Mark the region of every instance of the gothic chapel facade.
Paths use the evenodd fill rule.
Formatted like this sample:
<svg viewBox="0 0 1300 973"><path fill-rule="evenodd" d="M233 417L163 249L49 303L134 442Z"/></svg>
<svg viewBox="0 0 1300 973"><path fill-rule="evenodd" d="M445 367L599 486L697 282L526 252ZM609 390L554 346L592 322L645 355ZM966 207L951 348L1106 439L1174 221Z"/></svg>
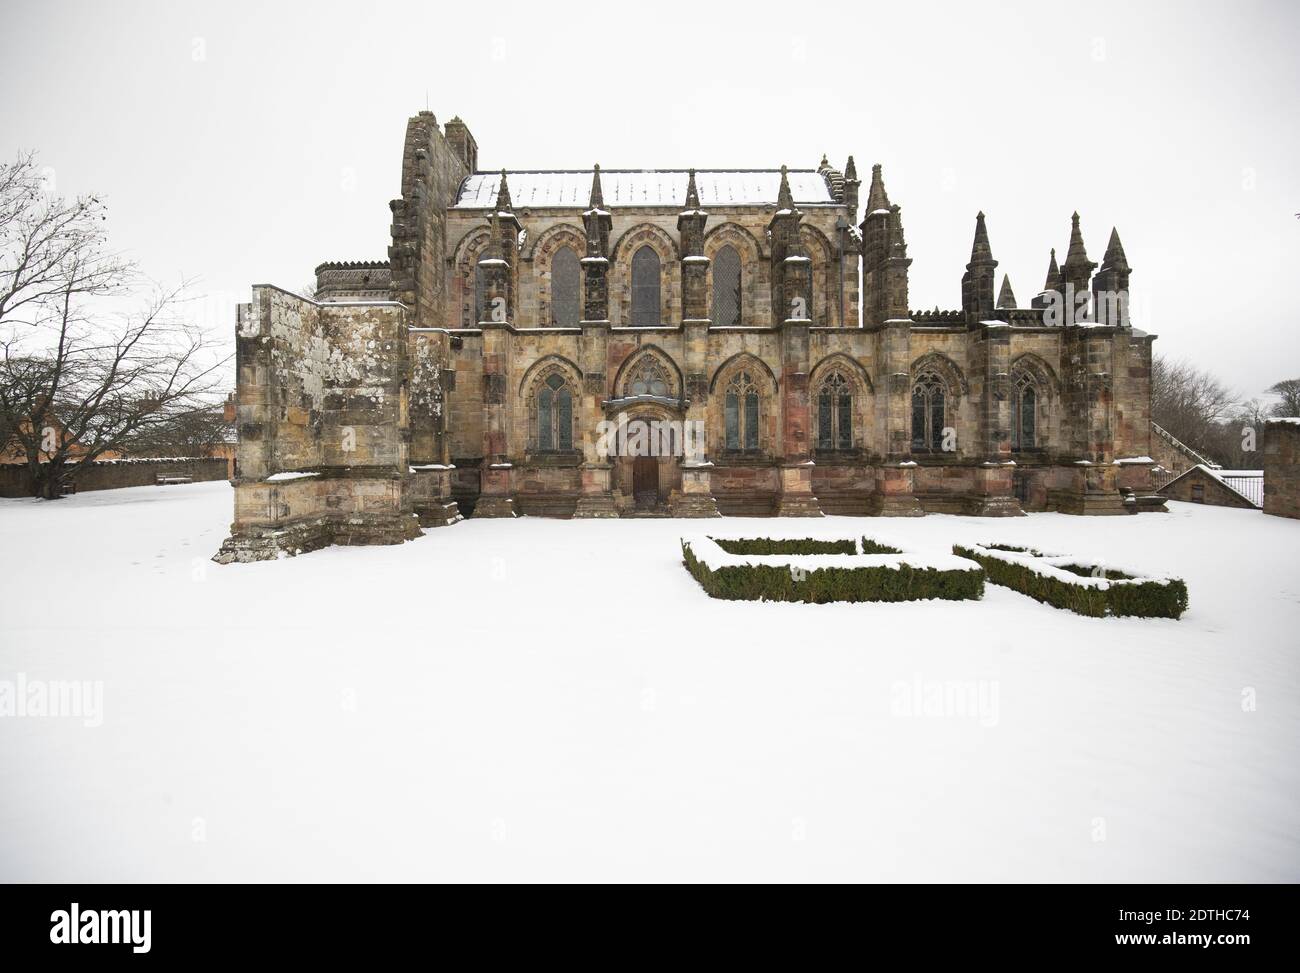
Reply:
<svg viewBox="0 0 1300 973"><path fill-rule="evenodd" d="M931 511L1005 517L1033 510L1122 515L1160 507L1150 495L1150 336L1132 328L1127 315L1130 267L1114 230L1099 269L1086 253L1076 213L1064 262L1053 256L1042 292L1019 307L1006 279L995 300L995 267L983 213L978 215L959 310L923 312L908 309L908 251L901 208L888 198L880 167L874 166L863 206L855 165L798 170L479 171L476 142L464 122L422 112L408 121L388 261L320 264L314 300L263 284L238 311L236 520L217 560L251 560L338 543L396 543L462 517L514 517L919 515ZM699 430L694 449L610 450L600 431L652 423L659 429Z"/></svg>

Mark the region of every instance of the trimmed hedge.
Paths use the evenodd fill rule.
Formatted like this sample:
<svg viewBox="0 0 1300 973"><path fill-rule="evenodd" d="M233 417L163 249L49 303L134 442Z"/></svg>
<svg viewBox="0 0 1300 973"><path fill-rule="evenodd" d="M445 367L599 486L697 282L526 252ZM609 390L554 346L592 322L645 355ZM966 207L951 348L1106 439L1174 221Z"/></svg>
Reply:
<svg viewBox="0 0 1300 973"><path fill-rule="evenodd" d="M728 553L741 555L822 554L858 554L854 540L848 540L743 538L741 539L713 539L716 544Z"/></svg>
<svg viewBox="0 0 1300 973"><path fill-rule="evenodd" d="M894 602L926 599L963 600L981 599L984 588L984 572L975 569L945 570L915 567L909 564L834 566L795 571L789 565L743 565L712 568L697 557L688 541L682 540L682 551L686 568L710 596L727 600L760 600L814 603L843 602Z"/></svg>
<svg viewBox="0 0 1300 973"><path fill-rule="evenodd" d="M1181 579L1136 578L1117 571L1103 572L1104 577L1087 573L1078 576L1098 579L1096 584L1079 583L1043 572L1042 567L1072 574L1084 568L1076 564L1054 565L1045 563L1039 570L1024 561L994 556L993 551L1015 552L1032 559L1048 557L1039 552L991 545L969 547L954 545L953 554L979 562L985 569L989 582L1015 590L1043 603L1091 617L1118 616L1179 618L1189 606L1186 584Z"/></svg>
<svg viewBox="0 0 1300 973"><path fill-rule="evenodd" d="M876 541L864 535L861 539L861 552L864 554L900 554L904 553L901 549Z"/></svg>

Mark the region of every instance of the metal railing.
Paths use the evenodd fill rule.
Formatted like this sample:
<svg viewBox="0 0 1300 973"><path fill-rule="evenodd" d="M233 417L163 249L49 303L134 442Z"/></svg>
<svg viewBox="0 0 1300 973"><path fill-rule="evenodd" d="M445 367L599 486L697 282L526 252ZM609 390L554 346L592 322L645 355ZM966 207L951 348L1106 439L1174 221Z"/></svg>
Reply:
<svg viewBox="0 0 1300 973"><path fill-rule="evenodd" d="M1263 475L1237 476L1229 474L1219 474L1224 483L1248 499L1254 506L1262 508L1263 496Z"/></svg>

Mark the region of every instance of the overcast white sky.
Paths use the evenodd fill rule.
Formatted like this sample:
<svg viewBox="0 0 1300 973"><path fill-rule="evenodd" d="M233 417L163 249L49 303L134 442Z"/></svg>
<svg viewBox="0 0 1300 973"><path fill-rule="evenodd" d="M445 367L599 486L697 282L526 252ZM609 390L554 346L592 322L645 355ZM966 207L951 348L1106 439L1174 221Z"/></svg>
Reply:
<svg viewBox="0 0 1300 973"><path fill-rule="evenodd" d="M1099 262L1112 224L1118 226L1131 264L1137 324L1160 334L1157 351L1208 366L1245 397L1300 372L1300 309L1293 288L1300 265L1300 141L1300 3L1179 3L659 3L474 3L20 2L5 0L5 57L0 60L0 154L36 148L64 193L100 192L109 198L112 240L157 278L200 277L208 314L234 334L233 304L256 282L300 288L321 259L386 259L390 199L397 195L404 119L427 105L442 122L459 113L478 139L482 168L675 167L814 167L825 151L838 167L853 152L864 180L882 162L891 199L901 205L910 249L912 307L957 307L977 210L986 211L993 251L1023 304L1042 286L1050 246L1064 254L1072 210L1079 210L1089 254Z"/></svg>

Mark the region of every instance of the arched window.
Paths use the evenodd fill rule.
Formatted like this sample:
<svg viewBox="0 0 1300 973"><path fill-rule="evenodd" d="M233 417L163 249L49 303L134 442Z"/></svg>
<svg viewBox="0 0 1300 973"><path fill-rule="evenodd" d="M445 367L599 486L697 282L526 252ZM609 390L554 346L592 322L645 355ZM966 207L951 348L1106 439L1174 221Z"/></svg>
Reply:
<svg viewBox="0 0 1300 973"><path fill-rule="evenodd" d="M644 245L634 253L631 263L631 327L655 327L661 325L660 290L660 258L654 249L648 245Z"/></svg>
<svg viewBox="0 0 1300 973"><path fill-rule="evenodd" d="M717 253L712 262L713 286L712 322L715 326L730 326L739 325L741 321L741 269L740 258L736 250L730 245L725 245Z"/></svg>
<svg viewBox="0 0 1300 973"><path fill-rule="evenodd" d="M729 383L726 391L724 408L725 428L725 443L728 450L758 451L759 445L759 392L748 372L740 372Z"/></svg>
<svg viewBox="0 0 1300 973"><path fill-rule="evenodd" d="M557 326L566 327L576 327L580 320L580 262L577 254L571 247L562 247L553 256L551 266L551 289L552 323Z"/></svg>
<svg viewBox="0 0 1300 973"><path fill-rule="evenodd" d="M817 397L817 441L819 450L850 450L853 446L852 419L852 392L850 383L838 372L832 372L820 386Z"/></svg>
<svg viewBox="0 0 1300 973"><path fill-rule="evenodd" d="M671 392L671 384L663 365L657 360L647 355L628 380L627 393L634 396L641 395L649 395L668 397Z"/></svg>
<svg viewBox="0 0 1300 973"><path fill-rule="evenodd" d="M485 295L487 279L487 275L481 263L476 263L474 279L475 293L474 318L472 323L476 324L486 320L486 299Z"/></svg>
<svg viewBox="0 0 1300 973"><path fill-rule="evenodd" d="M1012 447L1014 451L1028 450L1036 448L1037 404L1038 397L1032 377L1026 373L1022 373L1016 381L1012 404Z"/></svg>
<svg viewBox="0 0 1300 973"><path fill-rule="evenodd" d="M917 450L940 450L943 445L943 431L946 426L946 390L943 382L935 373L927 372L919 376L912 390L912 449Z"/></svg>
<svg viewBox="0 0 1300 973"><path fill-rule="evenodd" d="M540 452L568 451L573 449L572 392L561 374L553 373L545 381L538 392L537 411L537 447Z"/></svg>

